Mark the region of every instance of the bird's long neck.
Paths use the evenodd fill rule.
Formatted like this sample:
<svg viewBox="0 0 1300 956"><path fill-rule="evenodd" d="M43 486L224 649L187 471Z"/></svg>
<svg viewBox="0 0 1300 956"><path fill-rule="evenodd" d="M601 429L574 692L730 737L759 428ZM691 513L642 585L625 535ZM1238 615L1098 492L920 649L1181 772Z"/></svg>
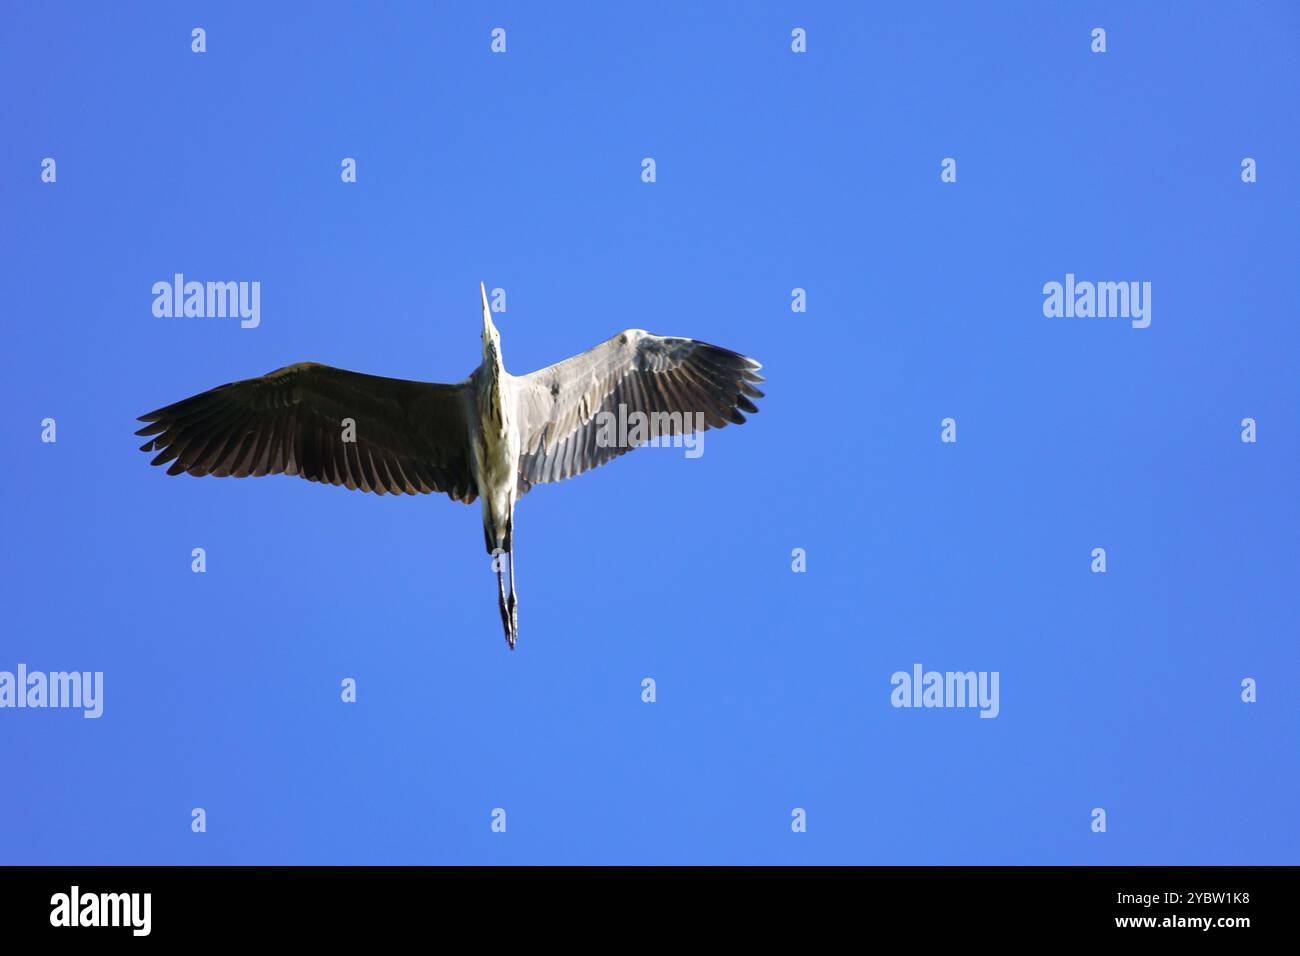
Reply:
<svg viewBox="0 0 1300 956"><path fill-rule="evenodd" d="M506 422L503 407L503 390L502 385L505 374L504 366L498 351L490 348L484 356L479 384L479 404L487 419L504 429Z"/></svg>

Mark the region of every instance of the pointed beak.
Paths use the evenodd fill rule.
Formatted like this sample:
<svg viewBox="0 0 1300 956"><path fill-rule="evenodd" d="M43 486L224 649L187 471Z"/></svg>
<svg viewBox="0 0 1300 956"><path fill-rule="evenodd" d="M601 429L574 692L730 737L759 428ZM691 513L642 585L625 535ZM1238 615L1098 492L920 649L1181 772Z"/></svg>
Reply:
<svg viewBox="0 0 1300 956"><path fill-rule="evenodd" d="M489 333L494 327L491 317L490 310L486 293L485 285L482 281L480 284L482 303L484 330L485 335Z"/></svg>

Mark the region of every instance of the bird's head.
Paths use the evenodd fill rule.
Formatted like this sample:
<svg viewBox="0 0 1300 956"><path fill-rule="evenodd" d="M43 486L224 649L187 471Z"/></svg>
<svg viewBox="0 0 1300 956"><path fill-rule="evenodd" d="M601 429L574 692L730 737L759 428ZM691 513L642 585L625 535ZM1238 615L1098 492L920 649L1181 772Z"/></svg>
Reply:
<svg viewBox="0 0 1300 956"><path fill-rule="evenodd" d="M482 338L483 357L485 361L490 361L492 365L501 365L500 335L492 320L484 283L481 282L482 310L483 323Z"/></svg>

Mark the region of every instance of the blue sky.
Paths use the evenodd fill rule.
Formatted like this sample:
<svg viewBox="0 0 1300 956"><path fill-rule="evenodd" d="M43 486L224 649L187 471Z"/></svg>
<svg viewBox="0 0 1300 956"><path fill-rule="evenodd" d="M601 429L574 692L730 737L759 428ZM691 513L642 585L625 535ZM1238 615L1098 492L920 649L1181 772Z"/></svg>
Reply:
<svg viewBox="0 0 1300 956"><path fill-rule="evenodd" d="M10 4L0 42L4 293L5 609L0 669L103 671L104 716L91 721L69 710L0 710L0 863L765 863L1220 864L1297 862L1298 643L1297 178L1300 13L1289 3L716 4L92 5ZM195 392L306 359L401 378L458 381L479 361L478 281L508 292L501 327L507 369L523 375L633 326L715 342L763 361L768 395L750 424L707 434L703 458L646 448L582 478L530 492L517 512L521 646L505 649L476 504L365 495L288 479L167 478L136 450L135 416ZM261 282L261 324L153 316L151 286L180 272L193 279ZM1001 713L891 707L891 674L924 668L999 672ZM1151 282L1152 323L1044 316L1042 287L1065 278ZM341 158L357 159L358 182L340 182ZM807 29L807 54L790 51L792 28ZM192 548L207 550L207 573L190 572ZM357 703L340 702L342 678L357 680ZM1090 52L1092 28L1107 29L1107 52ZM1107 549L1107 573L1090 572L1093 548ZM207 53L191 52L192 28L207 29ZM207 810L207 833L191 833L192 808ZM957 159L957 182L939 181L944 157ZM1258 182L1241 182L1242 158L1257 160ZM1258 442L1241 442L1242 418L1257 420ZM807 289L807 313L791 312L793 288ZM939 441L945 417L957 420L957 443ZM57 160L57 182L41 182L42 158ZM506 29L507 52L489 51L494 27ZM791 549L806 549L807 572L792 573ZM657 182L641 182L642 158L656 159ZM40 441L44 418L57 420L57 443ZM1240 700L1245 677L1258 681L1258 702Z"/></svg>

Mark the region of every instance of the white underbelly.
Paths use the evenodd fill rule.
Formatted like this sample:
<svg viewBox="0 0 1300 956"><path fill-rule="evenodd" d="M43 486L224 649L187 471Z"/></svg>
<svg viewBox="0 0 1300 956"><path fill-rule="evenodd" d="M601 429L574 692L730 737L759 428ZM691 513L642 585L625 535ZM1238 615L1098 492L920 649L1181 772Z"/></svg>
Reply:
<svg viewBox="0 0 1300 956"><path fill-rule="evenodd" d="M474 447L479 484L478 491L484 502L485 508L490 507L498 514L507 514L514 500L517 482L519 451L519 438L508 427L503 435L493 428L485 431Z"/></svg>

